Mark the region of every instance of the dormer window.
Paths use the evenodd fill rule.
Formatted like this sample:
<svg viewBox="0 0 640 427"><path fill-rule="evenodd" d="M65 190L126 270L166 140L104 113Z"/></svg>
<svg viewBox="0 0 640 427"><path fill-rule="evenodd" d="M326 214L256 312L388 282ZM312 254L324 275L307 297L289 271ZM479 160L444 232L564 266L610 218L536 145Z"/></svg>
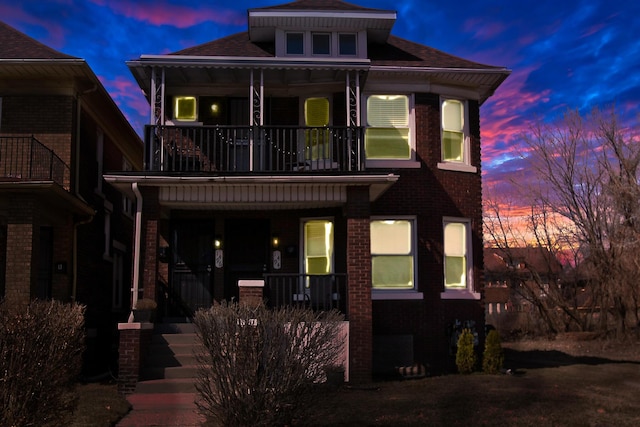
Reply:
<svg viewBox="0 0 640 427"><path fill-rule="evenodd" d="M286 51L287 55L304 55L304 33L298 32L287 32L286 35Z"/></svg>
<svg viewBox="0 0 640 427"><path fill-rule="evenodd" d="M308 31L293 30L289 31L285 30L280 30L276 32L276 56L290 56L323 57L337 58L342 57L366 57L366 32L357 32L349 33L307 30Z"/></svg>
<svg viewBox="0 0 640 427"><path fill-rule="evenodd" d="M343 34L339 34L338 40L339 42L339 55L344 56L353 56L357 55L357 49L356 34L341 33Z"/></svg>
<svg viewBox="0 0 640 427"><path fill-rule="evenodd" d="M313 55L324 55L329 56L331 53L331 33L312 33L312 49Z"/></svg>

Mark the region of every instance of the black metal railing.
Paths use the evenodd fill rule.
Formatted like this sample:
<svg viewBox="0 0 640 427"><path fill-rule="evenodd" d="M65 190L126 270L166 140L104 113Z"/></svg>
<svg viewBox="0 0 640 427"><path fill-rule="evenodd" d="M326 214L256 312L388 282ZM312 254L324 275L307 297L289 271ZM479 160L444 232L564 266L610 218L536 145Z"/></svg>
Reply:
<svg viewBox="0 0 640 427"><path fill-rule="evenodd" d="M269 126L164 126L148 125L145 129L145 171L183 172L211 172L216 173L239 172L262 172L293 173L307 171L325 171L354 172L364 170L364 135L362 127L321 127Z"/></svg>
<svg viewBox="0 0 640 427"><path fill-rule="evenodd" d="M41 143L33 136L28 137L0 136L0 178L7 180L22 181L53 181L68 190L70 182L70 168L50 149Z"/></svg>
<svg viewBox="0 0 640 427"><path fill-rule="evenodd" d="M264 297L268 306L273 307L293 306L306 307L319 311L337 310L348 316L348 309L347 278L346 274L313 275L299 274L276 274L270 273L264 275L265 282Z"/></svg>

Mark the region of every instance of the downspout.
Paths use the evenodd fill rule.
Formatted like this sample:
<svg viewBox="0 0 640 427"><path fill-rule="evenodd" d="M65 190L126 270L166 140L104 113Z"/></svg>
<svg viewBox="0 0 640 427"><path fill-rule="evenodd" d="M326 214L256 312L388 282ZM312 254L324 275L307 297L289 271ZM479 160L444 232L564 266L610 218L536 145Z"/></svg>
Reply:
<svg viewBox="0 0 640 427"><path fill-rule="evenodd" d="M132 190L136 198L136 209L134 231L134 243L133 266L133 281L131 290L132 294L131 303L131 312L128 320L129 324L133 322L133 308L135 307L138 299L140 272L140 259L141 237L142 211L142 207L143 199L138 187L138 183L134 182L132 185Z"/></svg>

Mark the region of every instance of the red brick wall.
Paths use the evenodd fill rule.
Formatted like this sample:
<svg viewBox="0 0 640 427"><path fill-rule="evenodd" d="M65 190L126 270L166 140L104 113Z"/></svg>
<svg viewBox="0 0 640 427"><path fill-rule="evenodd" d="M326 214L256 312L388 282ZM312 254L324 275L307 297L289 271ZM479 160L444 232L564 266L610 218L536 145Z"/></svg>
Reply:
<svg viewBox="0 0 640 427"><path fill-rule="evenodd" d="M6 301L13 305L25 305L29 304L37 275L37 259L39 236L39 227L36 216L36 201L31 197L16 197L10 206L7 218L7 228L6 241L7 247L5 280L6 278L5 293Z"/></svg>
<svg viewBox="0 0 640 427"><path fill-rule="evenodd" d="M138 381L141 368L146 356L146 352L151 341L153 329L149 328L145 328L143 324L120 324L119 327L119 357L118 380L118 392L123 395L127 395L134 392Z"/></svg>
<svg viewBox="0 0 640 427"><path fill-rule="evenodd" d="M139 287L144 288L143 297L156 300L156 295L158 275L158 258L159 236L159 216L158 189L154 187L141 188L143 212L142 219L142 229L141 240L142 244L141 251L141 258L143 262L142 271L142 282Z"/></svg>
<svg viewBox="0 0 640 427"><path fill-rule="evenodd" d="M472 165L478 168L478 173L455 172L438 169L437 165L441 158L439 96L434 94L417 94L415 108L417 157L423 164L420 169L404 169L397 171L400 177L397 183L377 201L372 206L372 215L417 215L418 267L417 277L418 289L424 296L424 300L396 301L376 300L373 304L373 333L377 335L411 334L414 338L414 355L416 362L428 364L432 367L446 369L449 362L447 329L455 319L464 320L474 319L481 329L484 322L482 303L474 300L441 300L440 294L444 289L443 264L443 216L471 218L474 265L474 282L476 291L481 291L482 247L482 200L480 168L479 119L476 102L469 101L470 130L472 135L471 150Z"/></svg>
<svg viewBox="0 0 640 427"><path fill-rule="evenodd" d="M349 377L351 382L366 382L371 380L372 362L372 342L373 338L372 327L371 273L370 238L370 226L368 188L364 187L348 187L346 214L347 220L347 273L349 278L348 285L348 297L350 330L349 339Z"/></svg>

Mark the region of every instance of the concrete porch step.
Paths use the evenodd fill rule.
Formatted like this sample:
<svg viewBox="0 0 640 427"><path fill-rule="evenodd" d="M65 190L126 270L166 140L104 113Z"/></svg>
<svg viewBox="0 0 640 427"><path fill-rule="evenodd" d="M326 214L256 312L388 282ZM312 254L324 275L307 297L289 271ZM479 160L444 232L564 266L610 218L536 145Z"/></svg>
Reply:
<svg viewBox="0 0 640 427"><path fill-rule="evenodd" d="M192 345L197 342L197 337L195 333L181 333L153 333L151 341L151 345L158 344L164 345L185 344Z"/></svg>
<svg viewBox="0 0 640 427"><path fill-rule="evenodd" d="M173 347L169 348L163 347L155 348L151 347L146 360L146 365L151 366L159 366L170 367L192 365L196 365L197 362L193 346L183 346L179 348Z"/></svg>

